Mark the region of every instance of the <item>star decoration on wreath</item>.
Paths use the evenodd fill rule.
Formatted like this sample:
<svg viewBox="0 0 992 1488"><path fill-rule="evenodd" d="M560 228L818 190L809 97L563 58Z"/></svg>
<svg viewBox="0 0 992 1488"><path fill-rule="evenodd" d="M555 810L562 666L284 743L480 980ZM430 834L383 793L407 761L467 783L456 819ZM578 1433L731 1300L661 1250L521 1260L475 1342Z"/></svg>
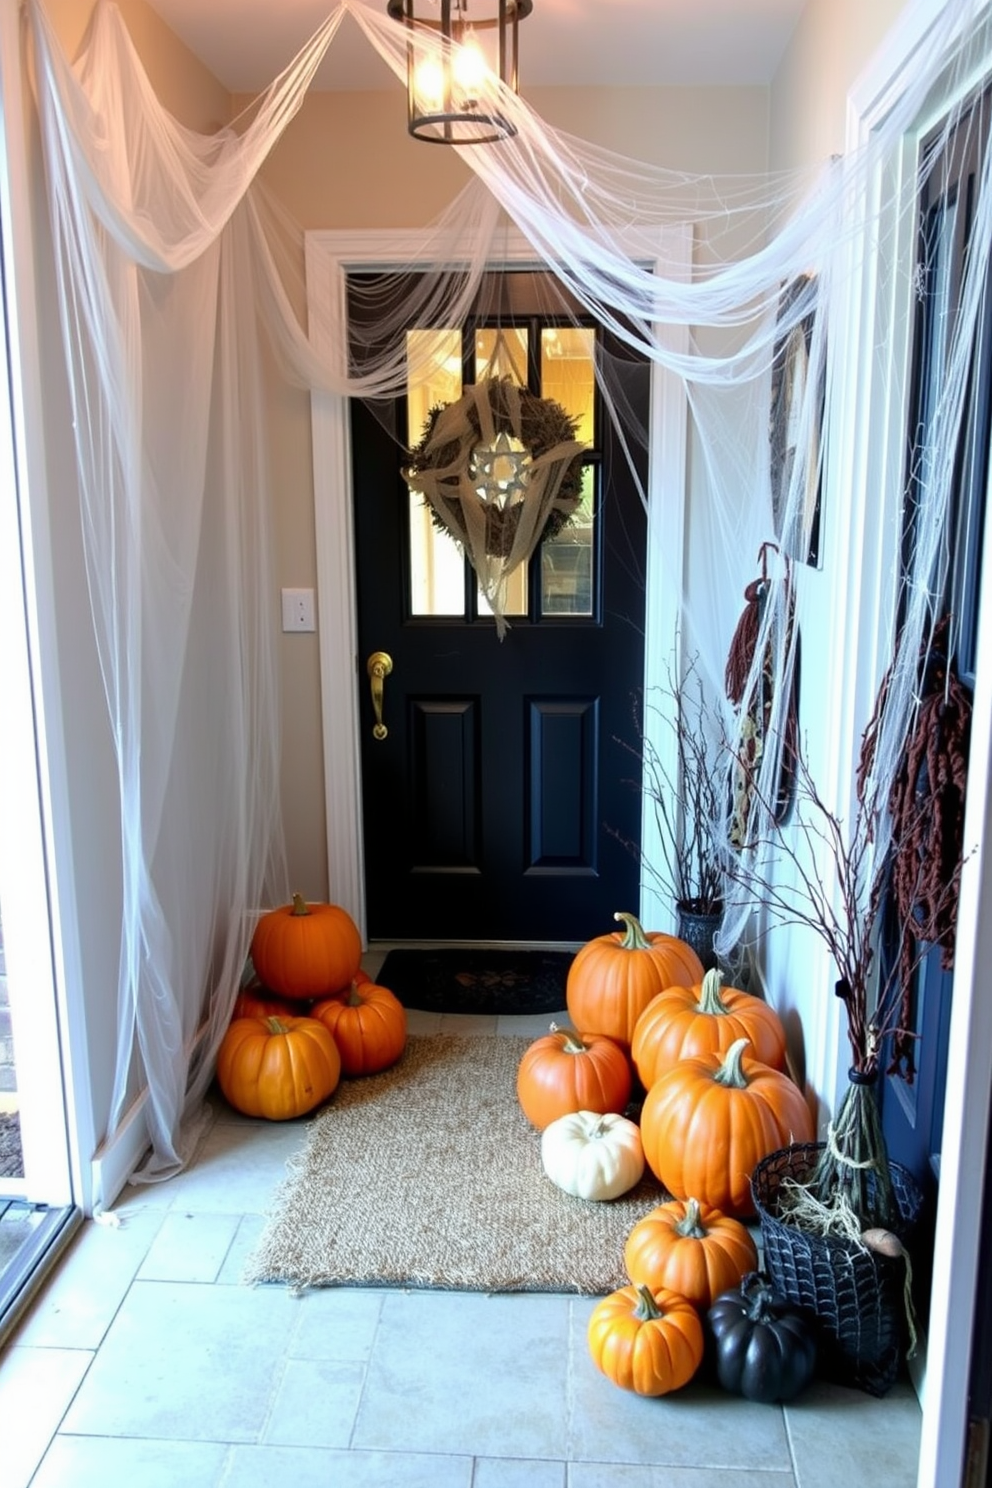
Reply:
<svg viewBox="0 0 992 1488"><path fill-rule="evenodd" d="M470 474L487 505L506 508L516 501L522 500L526 494L531 456L518 441L514 441L508 433L501 431L491 445L477 445L470 455Z"/></svg>
<svg viewBox="0 0 992 1488"><path fill-rule="evenodd" d="M490 559L504 560L511 566L491 582L495 585L530 555L543 538L556 535L575 513L581 499L584 447L577 439L577 422L554 400L541 398L507 377L493 377L466 388L458 401L431 409L420 443L413 449L403 473L408 485L429 503L434 524L449 533L466 551L482 582Z"/></svg>

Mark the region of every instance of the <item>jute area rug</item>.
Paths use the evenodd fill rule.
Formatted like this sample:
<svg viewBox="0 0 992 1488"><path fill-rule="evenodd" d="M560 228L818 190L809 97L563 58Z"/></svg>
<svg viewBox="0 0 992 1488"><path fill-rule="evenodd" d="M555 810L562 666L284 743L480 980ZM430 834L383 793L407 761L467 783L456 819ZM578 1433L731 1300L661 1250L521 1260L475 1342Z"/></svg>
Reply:
<svg viewBox="0 0 992 1488"><path fill-rule="evenodd" d="M540 1157L540 1137L523 1116L516 1098L516 1067L530 1040L515 1037L439 1035L410 1037L401 1062L382 1074L344 1082L308 1128L306 1147L291 1163L266 1227L243 1275L245 1283L283 1282L296 1289L335 1285L395 1285L493 1292L550 1291L600 1295L626 1284L622 1248L633 1223L667 1196L650 1175L632 1193L610 1202L584 1201L563 1193L545 1176Z"/></svg>

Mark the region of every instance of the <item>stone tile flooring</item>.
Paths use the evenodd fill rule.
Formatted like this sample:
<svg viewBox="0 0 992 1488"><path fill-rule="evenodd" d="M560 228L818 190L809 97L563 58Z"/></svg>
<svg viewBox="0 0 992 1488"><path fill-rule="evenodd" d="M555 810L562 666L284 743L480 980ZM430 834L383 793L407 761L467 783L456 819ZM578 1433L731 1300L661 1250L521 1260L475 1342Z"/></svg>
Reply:
<svg viewBox="0 0 992 1488"><path fill-rule="evenodd" d="M128 1188L117 1205L119 1228L88 1221L0 1357L0 1479L7 1488L96 1488L117 1480L143 1488L370 1488L834 1488L911 1488L916 1482L920 1413L912 1387L902 1382L883 1400L817 1383L789 1408L756 1406L697 1383L669 1399L643 1400L616 1389L590 1364L584 1334L593 1299L553 1295L502 1296L382 1289L333 1289L295 1296L282 1287L245 1287L239 1279L287 1160L304 1142L303 1123L269 1125L240 1118L218 1099L216 1120L193 1167L167 1184ZM410 1030L540 1034L549 1019L457 1019L411 1013Z"/></svg>

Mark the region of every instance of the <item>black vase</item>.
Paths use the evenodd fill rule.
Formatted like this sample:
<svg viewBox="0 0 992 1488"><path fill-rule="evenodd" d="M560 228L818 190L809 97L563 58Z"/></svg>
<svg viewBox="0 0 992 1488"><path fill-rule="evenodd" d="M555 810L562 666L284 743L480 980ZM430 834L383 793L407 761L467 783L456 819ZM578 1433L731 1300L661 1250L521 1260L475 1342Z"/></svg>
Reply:
<svg viewBox="0 0 992 1488"><path fill-rule="evenodd" d="M722 910L710 911L699 911L683 905L677 905L677 936L696 952L705 970L709 970L717 967L718 961L713 942L722 924Z"/></svg>

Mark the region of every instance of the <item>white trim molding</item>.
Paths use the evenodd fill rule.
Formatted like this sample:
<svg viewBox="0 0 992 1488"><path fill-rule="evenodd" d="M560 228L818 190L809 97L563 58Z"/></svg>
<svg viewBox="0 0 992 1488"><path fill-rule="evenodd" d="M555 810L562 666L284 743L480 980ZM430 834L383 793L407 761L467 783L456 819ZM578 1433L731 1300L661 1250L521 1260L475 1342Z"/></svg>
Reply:
<svg viewBox="0 0 992 1488"><path fill-rule="evenodd" d="M914 1376L921 1394L922 1422L918 1488L963 1482L968 1426L968 1398L975 1297L983 1242L981 1231L982 1187L992 1091L992 1007L985 992L983 970L992 955L992 863L983 845L992 826L992 577L987 559L989 536L987 529L980 590L978 651L964 842L980 844L964 864L960 894L929 1326L925 1361ZM845 366L858 366L858 375L848 379L846 399L858 408L858 440L842 482L855 492L889 493L901 467L906 429L905 380L912 308L898 299L908 297L914 241L912 205L915 199L917 142L951 108L957 97L937 91L927 98L924 111L905 136L905 149L885 187L906 225L894 251L905 272L893 273L892 254L885 265L865 247L847 322L849 351ZM907 8L881 56L850 92L848 114L848 146L853 150L863 145L908 89L915 57L933 40L930 34L944 10L943 0L920 0ZM871 588L879 641L884 631L879 546L862 582L862 603ZM982 4L972 16L976 35L989 24L989 6ZM955 94L980 80L975 69L969 78L957 76ZM886 365L879 365L878 347L887 347ZM964 52L973 52L971 35L964 35ZM991 76L987 50L980 71ZM863 634L871 614L859 615Z"/></svg>
<svg viewBox="0 0 992 1488"><path fill-rule="evenodd" d="M312 425L322 721L323 725L328 869L331 896L354 917L366 942L364 851L361 817L361 773L350 427L347 398L321 393L312 397ZM647 585L646 681L654 674L660 639L673 635L682 581L671 562L672 532L684 530L686 434L686 398L679 378L652 369ZM311 231L306 237L306 269L310 335L321 354L342 357L347 344L346 284L348 272L427 260L427 234L389 230L364 232ZM681 266L686 278L691 271L692 232L682 226L659 234L657 261ZM499 262L516 267L540 266L531 247L519 233L501 236ZM662 571L659 536L663 531L667 551L664 587L658 582Z"/></svg>

